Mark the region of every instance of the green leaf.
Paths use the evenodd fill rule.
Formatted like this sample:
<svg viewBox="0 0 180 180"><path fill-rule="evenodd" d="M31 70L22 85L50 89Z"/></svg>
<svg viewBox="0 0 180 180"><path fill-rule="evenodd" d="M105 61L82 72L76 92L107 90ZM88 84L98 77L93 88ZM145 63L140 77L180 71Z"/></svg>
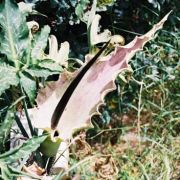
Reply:
<svg viewBox="0 0 180 180"><path fill-rule="evenodd" d="M17 4L13 3L13 1L9 0L8 0L3 1L0 5L0 25L2 29L0 35L0 43L1 41L0 49L1 53L5 54L8 58L9 60L13 61L17 69L19 66L19 60L21 59L24 52L27 48L28 46L27 39L28 41L29 32L28 28L26 24L26 19L24 15L19 11Z"/></svg>
<svg viewBox="0 0 180 180"><path fill-rule="evenodd" d="M3 148L5 141L10 133L10 130L14 120L14 114L9 110L6 115L5 119L0 127L0 152L2 148L3 150Z"/></svg>
<svg viewBox="0 0 180 180"><path fill-rule="evenodd" d="M49 76L55 74L59 74L59 72L55 71L54 72L47 69L32 68L30 69L26 69L26 73L27 71L31 76L38 77L44 77L45 79Z"/></svg>
<svg viewBox="0 0 180 180"><path fill-rule="evenodd" d="M97 2L97 6L102 8L103 7L109 5L107 6L112 6L115 2L117 0L98 0Z"/></svg>
<svg viewBox="0 0 180 180"><path fill-rule="evenodd" d="M19 82L19 81L18 77L16 73L16 69L14 67L6 65L7 64L0 64L0 95L7 89L11 86L9 85L12 85L17 86Z"/></svg>
<svg viewBox="0 0 180 180"><path fill-rule="evenodd" d="M3 163L0 162L1 175L3 176L1 176L3 180L13 180L13 178L9 170L8 169L7 165Z"/></svg>
<svg viewBox="0 0 180 180"><path fill-rule="evenodd" d="M87 7L90 2L89 0L80 0L78 3L78 4L75 9L75 12L77 16L81 19L83 16L84 12L87 8Z"/></svg>
<svg viewBox="0 0 180 180"><path fill-rule="evenodd" d="M39 66L42 68L43 68L47 69L51 71L55 71L62 72L63 70L63 68L58 64L54 61L50 59L44 59L46 60L41 60L38 65Z"/></svg>
<svg viewBox="0 0 180 180"><path fill-rule="evenodd" d="M32 138L28 140L24 143L18 147L15 148L7 152L0 155L0 162L3 162L7 164L13 163L20 159L25 158L26 158L39 147L42 142L47 138L47 135L43 135L43 136L36 137L32 137Z"/></svg>
<svg viewBox="0 0 180 180"><path fill-rule="evenodd" d="M47 42L50 31L50 27L46 25L46 26L43 27L40 32L35 35L33 42L32 46L33 44L33 46L31 54L32 59L36 60L38 59L42 59L42 58L44 51L45 47L47 46Z"/></svg>
<svg viewBox="0 0 180 180"><path fill-rule="evenodd" d="M5 180L9 180L13 179L12 180L16 178L14 177L26 176L24 177L29 177L28 180L29 178L34 179L40 179L40 177L31 173L31 174L18 170L18 169L11 166L7 165L4 163L0 162L0 166L2 177L1 175L0 177L4 178L2 179Z"/></svg>
<svg viewBox="0 0 180 180"><path fill-rule="evenodd" d="M33 80L31 76L26 73L27 74L23 73L20 73L20 82L25 92L29 98L30 102L33 103L35 98L36 92L36 84L35 80Z"/></svg>

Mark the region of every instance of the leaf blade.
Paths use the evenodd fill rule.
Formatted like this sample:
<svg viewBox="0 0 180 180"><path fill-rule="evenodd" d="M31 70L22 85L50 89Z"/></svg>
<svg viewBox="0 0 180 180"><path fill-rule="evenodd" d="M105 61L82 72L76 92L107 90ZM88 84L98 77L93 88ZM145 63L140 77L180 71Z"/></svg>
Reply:
<svg viewBox="0 0 180 180"><path fill-rule="evenodd" d="M29 73L31 76L36 77L44 77L46 79L48 76L56 74L59 74L59 71L51 71L48 69L42 68L40 69L36 67L33 68L24 70L26 71L25 72Z"/></svg>
<svg viewBox="0 0 180 180"><path fill-rule="evenodd" d="M10 134L10 130L12 126L14 119L14 115L9 109L6 115L5 120L3 121L1 126L0 127L0 146L2 150L4 145L4 144L6 140L7 139L9 134Z"/></svg>
<svg viewBox="0 0 180 180"><path fill-rule="evenodd" d="M3 162L8 164L16 162L17 160L22 158L26 158L39 147L42 142L47 138L47 135L43 135L43 136L36 137L32 137L32 138L28 140L24 143L18 147L15 148L7 152L0 155L0 162Z"/></svg>
<svg viewBox="0 0 180 180"><path fill-rule="evenodd" d="M43 51L45 48L47 44L48 37L50 32L50 27L48 26L44 26L40 32L35 35L34 40L32 44L33 48L32 46L31 56L33 60L42 59L43 55Z"/></svg>
<svg viewBox="0 0 180 180"><path fill-rule="evenodd" d="M14 67L4 64L0 64L0 85L1 83L0 88L0 95L7 89L9 89L11 85L17 86L19 82L19 81L18 77L16 73L16 69Z"/></svg>
<svg viewBox="0 0 180 180"><path fill-rule="evenodd" d="M38 66L42 68L47 69L51 71L62 72L63 70L63 68L57 63L50 59L45 59L41 61L39 61Z"/></svg>
<svg viewBox="0 0 180 180"><path fill-rule="evenodd" d="M29 75L24 73L20 73L20 82L25 92L29 98L30 102L33 103L36 95L36 83L34 79L30 76Z"/></svg>
<svg viewBox="0 0 180 180"><path fill-rule="evenodd" d="M29 35L29 31L27 26L26 23L26 19L24 15L19 11L17 4L13 3L11 0L2 1L4 2L0 4L0 24L2 28L0 39L1 42L0 51L7 56L9 60L14 61L16 67L20 66L18 61L21 59L24 52L27 49L28 45L27 40Z"/></svg>

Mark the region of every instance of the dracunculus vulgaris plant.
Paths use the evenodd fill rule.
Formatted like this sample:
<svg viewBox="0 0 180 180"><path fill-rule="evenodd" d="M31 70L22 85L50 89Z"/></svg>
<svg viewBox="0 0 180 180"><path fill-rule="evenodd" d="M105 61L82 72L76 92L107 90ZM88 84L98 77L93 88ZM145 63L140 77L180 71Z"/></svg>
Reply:
<svg viewBox="0 0 180 180"><path fill-rule="evenodd" d="M102 33L97 33L100 16L95 13L96 1L94 2L87 21L87 28L89 40L90 53L85 56L85 62L80 69L70 72L62 68L68 66L67 62L69 50L69 43L60 44L62 49L58 50L57 41L54 36L50 36L49 43L49 53L47 56L44 52L47 44L47 40L49 36L50 28L46 26L36 33L30 31L26 23L26 14L22 14L16 5L9 0L2 2L0 9L0 22L2 29L0 38L1 42L0 50L5 56L6 61L0 64L1 67L1 76L2 82L7 82L0 89L1 94L12 85L20 87L22 95L28 98L33 107L37 89L36 82L44 86L44 81L49 75L61 73L57 81L47 83L44 87L39 89L36 99L37 106L30 110L28 110L26 101L23 98L23 105L32 136L36 134L35 127L43 130L43 133L48 134L46 138L41 140L39 149L45 158L54 159L58 152L59 147L65 142L71 139L73 132L77 129L91 126L91 118L94 114L99 113L98 109L100 105L104 103L104 96L109 92L116 88L114 81L117 75L128 68L128 61L133 57L136 52L140 51L147 42L154 38L155 32L161 29L169 14L168 14L146 34L136 38L131 42L124 46L116 46L110 54L105 53L110 46L112 38L110 31L107 30ZM92 54L94 47L100 42L105 42L105 45L96 54ZM10 81L2 75L4 73L9 73ZM16 18L12 18L16 13ZM119 44L123 44L122 38L120 38L122 42ZM31 113L29 118L28 111ZM29 138L27 134L23 135Z"/></svg>
<svg viewBox="0 0 180 180"><path fill-rule="evenodd" d="M154 38L155 32L160 29L166 20L168 16L167 14L158 24L154 25L152 29L147 33L143 36L137 37L131 42L124 46L117 46L113 52L106 56L99 56L102 51L106 48L108 43L100 50L98 54L94 55L88 54L85 59L85 64L78 70L72 73L66 71L61 74L58 80L54 82L48 83L46 87L40 90L37 96L36 100L38 108L33 108L33 115L35 126L41 128L50 128L55 131L58 130L60 138L64 141L69 140L72 136L73 132L78 129L91 126L91 117L95 114L99 113L98 109L100 105L104 104L104 96L109 92L116 88L114 81L117 75L124 70L128 68L128 61L133 57L135 53L143 49L144 44L150 40Z"/></svg>

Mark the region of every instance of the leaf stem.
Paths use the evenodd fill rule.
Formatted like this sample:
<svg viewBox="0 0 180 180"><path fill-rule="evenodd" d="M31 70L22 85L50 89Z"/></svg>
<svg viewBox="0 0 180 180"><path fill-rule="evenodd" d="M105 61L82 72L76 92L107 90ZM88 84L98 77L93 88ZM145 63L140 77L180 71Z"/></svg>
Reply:
<svg viewBox="0 0 180 180"><path fill-rule="evenodd" d="M24 127L19 118L16 114L15 112L14 114L15 120L17 124L17 125L21 131L21 132L23 136L29 138L29 136ZM5 97L6 101L7 101L9 106L11 107L12 106L8 96L7 96L6 92L4 93Z"/></svg>
<svg viewBox="0 0 180 180"><path fill-rule="evenodd" d="M48 174L50 173L53 165L56 159L56 156L52 157L50 157L48 161L46 169Z"/></svg>
<svg viewBox="0 0 180 180"><path fill-rule="evenodd" d="M31 120L28 113L27 106L25 99L22 100L23 104L24 110L26 117L30 130L32 136L37 134L35 133L37 132L35 132L31 122ZM25 94L22 87L21 82L20 85L20 90L22 95L26 95Z"/></svg>
<svg viewBox="0 0 180 180"><path fill-rule="evenodd" d="M29 138L29 136L24 127L18 116L17 117L16 113L14 113L15 120L19 128L20 129L23 136Z"/></svg>
<svg viewBox="0 0 180 180"><path fill-rule="evenodd" d="M141 118L141 114L142 106L141 108L142 94L143 86L143 82L144 81L140 82L140 89L139 96L138 109L137 120L137 124L138 136L140 139L141 131L141 121L140 123Z"/></svg>
<svg viewBox="0 0 180 180"><path fill-rule="evenodd" d="M30 63L31 55L31 36L29 31L28 47L27 59L26 66L28 67Z"/></svg>
<svg viewBox="0 0 180 180"><path fill-rule="evenodd" d="M93 48L91 44L91 40L90 33L91 25L90 25L87 30L87 37L88 41L89 53L92 53Z"/></svg>

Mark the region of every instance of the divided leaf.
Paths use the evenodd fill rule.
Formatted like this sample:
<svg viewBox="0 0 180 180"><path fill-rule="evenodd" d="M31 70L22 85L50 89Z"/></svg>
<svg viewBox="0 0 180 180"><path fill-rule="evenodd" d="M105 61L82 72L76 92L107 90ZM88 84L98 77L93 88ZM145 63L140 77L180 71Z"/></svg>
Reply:
<svg viewBox="0 0 180 180"><path fill-rule="evenodd" d="M53 61L54 60L49 59L45 59L41 61L38 63L38 65L39 67L47 69L51 71L54 71L59 72L63 71L63 69L58 63Z"/></svg>
<svg viewBox="0 0 180 180"><path fill-rule="evenodd" d="M7 89L11 86L9 85L12 85L17 86L19 82L18 76L16 74L16 69L14 67L6 65L7 64L0 64L0 95Z"/></svg>
<svg viewBox="0 0 180 180"><path fill-rule="evenodd" d="M41 178L36 175L32 174L31 174L21 171L16 168L13 167L9 165L7 165L4 163L0 162L1 176L3 179L4 180L14 180L15 177L20 177L22 176L29 177L24 179L29 179L29 178L33 179L37 179Z"/></svg>
<svg viewBox="0 0 180 180"><path fill-rule="evenodd" d="M128 61L134 56L136 52L142 50L144 44L153 39L155 34L157 30L161 29L169 14L168 14L147 33L143 36L137 37L131 42L125 46L117 47L114 52L109 55L105 57L100 57L91 67L86 73L78 84L70 98L62 114L58 120L59 122L57 128L60 132L60 136L62 139L66 139L70 138L74 130L85 127L91 125L90 120L95 113L99 113L98 110L99 106L104 103L103 99L106 94L116 88L114 81L118 73L122 72L126 68L128 67ZM54 111L70 83L72 82L76 75L82 71L85 66L78 71L74 73L63 73L60 77L58 81L51 83L44 89L40 91L37 97L37 101L38 109L34 108L34 122L36 127L43 128L47 128L51 127L51 119ZM91 61L90 54L86 58L87 61ZM59 113L63 107L58 107Z"/></svg>
<svg viewBox="0 0 180 180"><path fill-rule="evenodd" d="M32 137L32 138L28 140L24 143L18 147L15 148L7 152L0 155L0 164L1 162L3 163L10 164L15 162L20 159L25 158L26 158L40 146L40 144L48 137L45 135L37 137Z"/></svg>
<svg viewBox="0 0 180 180"><path fill-rule="evenodd" d="M35 98L36 92L36 83L29 75L24 73L20 73L19 76L20 74L20 82L25 92L29 98L30 102L33 104Z"/></svg>
<svg viewBox="0 0 180 180"><path fill-rule="evenodd" d="M78 3L78 4L75 9L75 12L77 16L81 19L83 16L84 12L87 8L88 5L90 1L88 0L80 0Z"/></svg>
<svg viewBox="0 0 180 180"><path fill-rule="evenodd" d="M8 136L10 132L10 130L12 126L14 119L14 114L9 110L6 115L5 119L0 127L0 149L3 148L5 142L8 137Z"/></svg>
<svg viewBox="0 0 180 180"><path fill-rule="evenodd" d="M44 50L47 44L48 37L50 32L50 27L48 26L44 26L41 30L41 31L36 34L34 38L32 46L33 46L32 49L31 55L32 59L36 60L38 59L42 59L43 57Z"/></svg>
<svg viewBox="0 0 180 180"><path fill-rule="evenodd" d="M60 49L58 49L58 42L55 36L53 35L51 35L49 39L49 52L47 56L47 58L51 59L57 63L66 67L68 66L68 62L67 62L69 54L69 43L66 41L62 43L61 44Z"/></svg>
<svg viewBox="0 0 180 180"><path fill-rule="evenodd" d="M35 68L27 69L24 71L28 73L32 76L35 77L44 77L45 79L49 76L55 74L59 74L59 71L51 71L48 69L41 68L41 69L34 67Z"/></svg>
<svg viewBox="0 0 180 180"><path fill-rule="evenodd" d="M91 44L92 46L98 44L98 43L107 42L109 41L111 36L111 32L107 29L103 30L105 31L101 33L97 32L99 31L99 22L101 18L101 16L97 14L94 17L94 18L90 27L90 38Z"/></svg>
<svg viewBox="0 0 180 180"><path fill-rule="evenodd" d="M28 28L26 24L26 19L24 15L20 12L18 6L10 0L3 0L3 1L0 5L0 25L2 29L0 35L0 43L1 41L0 47L0 51L7 56L9 60L14 61L17 67L17 62L21 59L24 52L28 47L28 40L29 32Z"/></svg>

